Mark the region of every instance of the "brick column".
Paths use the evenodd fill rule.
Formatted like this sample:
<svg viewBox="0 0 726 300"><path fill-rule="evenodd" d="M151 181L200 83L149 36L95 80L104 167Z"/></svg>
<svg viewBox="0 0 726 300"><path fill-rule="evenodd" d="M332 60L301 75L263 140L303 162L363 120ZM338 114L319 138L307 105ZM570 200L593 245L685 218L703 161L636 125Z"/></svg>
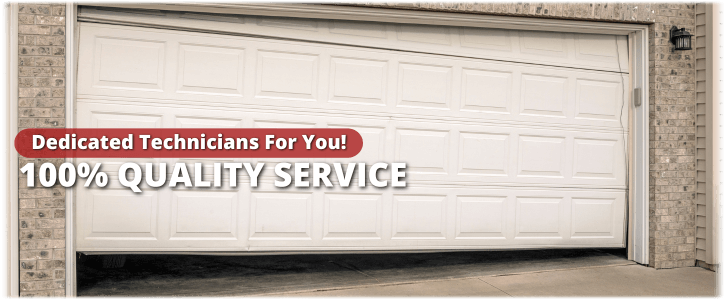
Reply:
<svg viewBox="0 0 726 300"><path fill-rule="evenodd" d="M695 4L655 4L656 24L650 26L650 196L650 265L656 268L669 268L695 266L695 129L695 50L674 51L669 39L672 25L686 28L688 32L695 33Z"/></svg>
<svg viewBox="0 0 726 300"><path fill-rule="evenodd" d="M45 127L65 127L65 4L19 4L18 69L18 129ZM26 188L26 177L20 173L19 186L19 218L20 296L65 296L65 191L64 187L43 188L35 178L36 188ZM32 162L36 163L36 175L39 164L46 162L53 162L58 166L63 160L26 159L21 157L18 164L21 168L27 163Z"/></svg>

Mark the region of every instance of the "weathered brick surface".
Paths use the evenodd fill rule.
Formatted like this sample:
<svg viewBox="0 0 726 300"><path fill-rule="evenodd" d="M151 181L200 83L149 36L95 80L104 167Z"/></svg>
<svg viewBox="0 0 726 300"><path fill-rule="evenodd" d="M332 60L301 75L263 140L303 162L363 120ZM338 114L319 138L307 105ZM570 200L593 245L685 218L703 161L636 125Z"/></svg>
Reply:
<svg viewBox="0 0 726 300"><path fill-rule="evenodd" d="M65 127L65 4L19 4L18 68L18 122L19 130L36 127ZM61 187L43 188L35 177L36 188L26 188L27 179L22 173L19 179L20 296L65 296L65 189ZM57 165L62 164L62 159L29 159L20 157L19 167L31 162L36 164L36 175L40 164L46 162L51 162Z"/></svg>
<svg viewBox="0 0 726 300"><path fill-rule="evenodd" d="M657 268L667 268L695 266L695 167L696 134L695 119L695 50L681 51L674 51L669 39L669 30L674 25L686 28L690 33L695 33L695 4L683 4L671 3L654 5L656 23L650 26L650 159L650 251L651 265Z"/></svg>
<svg viewBox="0 0 726 300"><path fill-rule="evenodd" d="M400 3L361 3L344 5L417 10L423 10L449 12L481 14L535 17L565 19L607 21L622 21L644 23L650 23L654 22L659 9L658 4L648 3L520 3L458 3L452 2L448 3L434 2Z"/></svg>
<svg viewBox="0 0 726 300"><path fill-rule="evenodd" d="M650 166L651 170L650 191L650 249L651 265L657 268L693 266L695 262L695 206L694 202L695 174L695 84L693 51L674 52L668 41L668 30L673 25L686 28L693 33L695 29L695 4L617 3L495 3L362 3L353 5L405 9L549 18L650 23ZM36 127L65 127L65 6L61 4L19 4L19 91L18 124L21 129ZM26 179L21 175L19 183L21 296L64 296L65 260L65 190L61 188L24 188ZM46 160L20 158L19 165L34 161L37 166ZM59 165L60 160L50 160Z"/></svg>

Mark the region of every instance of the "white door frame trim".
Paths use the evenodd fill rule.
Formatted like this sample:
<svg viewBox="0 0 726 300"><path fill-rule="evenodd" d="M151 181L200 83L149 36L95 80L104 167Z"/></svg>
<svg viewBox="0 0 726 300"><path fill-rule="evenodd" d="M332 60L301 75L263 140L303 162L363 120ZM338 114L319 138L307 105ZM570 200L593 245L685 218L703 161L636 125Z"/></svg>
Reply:
<svg viewBox="0 0 726 300"><path fill-rule="evenodd" d="M634 211L630 213L634 248L632 259L641 264L648 264L649 224L649 142L648 33L648 25L640 24L566 20L457 13L326 5L286 4L123 4L102 4L98 3L94 6L234 14L346 20L454 26L500 28L506 29L623 35L628 35L631 48L631 90L635 92L632 99L641 98L642 104L636 108L630 100L629 107L631 112L632 132L630 139L632 152L631 157L633 164L631 176L632 186L629 197L634 200L632 206ZM67 105L66 109L67 127L74 125L75 98L75 71L77 63L77 45L73 34L77 29L76 4L68 4L66 63L67 67L66 80L66 93ZM75 230L72 211L74 206L73 192L66 193L66 202L67 232L66 236L67 254L67 295L75 295L75 257L73 249ZM188 29L181 24L177 26L135 23L125 20L123 16L112 17L106 16L95 21L146 27L161 27L169 29Z"/></svg>
<svg viewBox="0 0 726 300"><path fill-rule="evenodd" d="M649 106L649 86L648 27L642 25L641 29L635 30L629 35L632 57L630 58L632 67L630 75L632 96L633 100L640 98L641 106L635 107L634 101L630 101L629 106L632 113L631 119L632 125L630 138L631 160L633 164L631 176L632 186L629 190L629 202L632 202L633 212L628 213L632 218L632 228L628 229L632 231L633 236L632 259L640 264L649 265Z"/></svg>
<svg viewBox="0 0 726 300"><path fill-rule="evenodd" d="M6 93L6 119L7 125L6 138L7 156L5 156L7 169L5 172L7 177L6 202L7 221L6 226L8 239L7 244L8 262L6 271L8 288L6 297L18 297L20 280L19 265L19 227L18 220L19 216L18 155L14 148L14 138L18 131L18 47L18 3L10 3L5 6L6 14L6 40L7 44L6 51L6 82L7 86Z"/></svg>
<svg viewBox="0 0 726 300"><path fill-rule="evenodd" d="M75 102L76 78L77 44L75 39L77 27L77 4L72 2L66 2L66 23L65 40L66 50L65 79L65 88L66 110L65 112L66 128L75 128ZM75 227L75 213L74 188L66 188L66 205L65 216L66 220L65 227L66 249L65 253L66 269L66 285L65 291L66 297L72 297L76 296L76 282ZM66 161L73 162L73 158L66 158Z"/></svg>

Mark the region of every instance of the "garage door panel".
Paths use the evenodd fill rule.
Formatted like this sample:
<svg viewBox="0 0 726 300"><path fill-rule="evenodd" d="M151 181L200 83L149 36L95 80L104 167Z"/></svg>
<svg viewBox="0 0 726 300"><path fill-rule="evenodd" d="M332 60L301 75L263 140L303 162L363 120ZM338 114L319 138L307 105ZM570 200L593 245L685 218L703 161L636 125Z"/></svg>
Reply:
<svg viewBox="0 0 726 300"><path fill-rule="evenodd" d="M390 121L383 119L362 119L340 118L327 118L327 128L350 128L356 130L361 136L365 145L357 155L351 158L331 158L320 160L320 162L333 163L340 163L343 171L351 163L364 163L367 167L379 162L393 161L395 147L393 146L395 139ZM351 177L351 185L358 185L360 178L357 166ZM386 172L379 172L379 180L390 180L390 173ZM331 183L335 186L340 186L340 181L336 175L330 175ZM364 184L371 185L368 180L364 180Z"/></svg>
<svg viewBox="0 0 726 300"><path fill-rule="evenodd" d="M323 217L324 201L323 194L310 189L293 187L279 189L274 187L274 179L261 179L259 187L251 189L249 196L249 213L246 217L248 224L249 247L272 247L276 248L297 247L312 247L320 244L323 236Z"/></svg>
<svg viewBox="0 0 726 300"><path fill-rule="evenodd" d="M328 101L333 102L374 105L383 106L387 105L387 85L388 61L359 58L335 57L331 57L330 93Z"/></svg>
<svg viewBox="0 0 726 300"><path fill-rule="evenodd" d="M188 115L174 114L174 128L244 128L243 120L238 118L234 118L214 117L210 114L206 115ZM194 158L171 158L170 160L172 164L182 162L187 164L187 169L192 171L195 163L202 163L204 167L203 173L207 178L211 178L213 175L213 165L210 163L221 163L239 161L239 159L211 158L200 159ZM167 170L170 175L173 170L173 168L168 168ZM190 146L186 144L179 144L186 147Z"/></svg>
<svg viewBox="0 0 726 300"><path fill-rule="evenodd" d="M624 41L620 40L620 43L612 43L615 37L606 35L582 34L574 34L575 50L576 58L579 60L616 63L620 64L627 63L627 57L628 53L621 48ZM623 64L618 67L623 70Z"/></svg>
<svg viewBox="0 0 726 300"><path fill-rule="evenodd" d="M163 128L165 119L161 109L156 109L152 108L143 112L133 109L128 109L124 111L120 111L111 106L95 105L77 105L77 111L79 116L76 123L78 128ZM100 171L108 173L111 176L116 176L120 167L125 161L113 158L85 158L76 160L79 162L85 162L93 166L97 163L102 163ZM160 159L148 158L142 158L137 160L143 171L145 163L157 163L161 161Z"/></svg>
<svg viewBox="0 0 726 300"><path fill-rule="evenodd" d="M163 120L161 114L132 112L126 113L121 113L109 111L96 111L92 112L89 112L90 118L89 122L82 125L87 125L87 128L161 128Z"/></svg>
<svg viewBox="0 0 726 300"><path fill-rule="evenodd" d="M515 224L516 230L515 235L515 239L526 239L530 238L547 239L559 239L563 238L567 224L565 199L562 197L523 197L516 197L517 212Z"/></svg>
<svg viewBox="0 0 726 300"><path fill-rule="evenodd" d="M162 12L163 16L156 15L109 12L105 10L105 19L116 14L124 14L124 19L147 24L158 24L175 27L190 28L200 28L228 32L326 42L340 43L360 46L423 52L449 55L468 56L478 58L514 61L528 63L544 63L572 67L612 71L627 71L627 43L625 37L617 37L609 35L558 33L479 28L432 26L337 20L303 19L256 16L240 16L226 23L220 21L228 16L194 14L195 19L182 18L193 14L182 12ZM79 17L90 16L99 17L99 9L83 7ZM541 34L550 35L548 39L537 39ZM246 20L242 25L240 19ZM614 43L619 38L619 44Z"/></svg>
<svg viewBox="0 0 726 300"><path fill-rule="evenodd" d="M317 128L315 117L306 118L303 116L297 115L267 114L258 114L253 120L253 128ZM288 159L284 158L261 158L253 160L257 163L264 163L271 166L283 162L291 163L304 162L310 163L312 161L307 158ZM274 176L273 172L270 171L261 173L264 176ZM304 140L298 140L296 147L304 144ZM265 147L265 141L259 141L261 147Z"/></svg>
<svg viewBox="0 0 726 300"><path fill-rule="evenodd" d="M442 174L449 174L449 147L450 135L448 131L399 128L396 132L396 153L395 160L399 162L407 162L407 173Z"/></svg>
<svg viewBox="0 0 726 300"><path fill-rule="evenodd" d="M451 66L417 64L405 62L400 62L399 67L398 90L398 96L397 107L403 107L426 108L433 108L451 110L451 85L453 69Z"/></svg>
<svg viewBox="0 0 726 300"><path fill-rule="evenodd" d="M372 164L377 162L392 161L407 163L407 181L412 182L431 182L439 185L447 182L501 184L536 184L556 186L566 185L570 186L624 188L625 182L623 132L604 132L552 129L542 126L538 129L526 127L478 125L440 120L419 121L415 120L391 120L370 116L366 118L351 116L347 118L339 118L304 113L292 114L280 114L269 110L249 111L242 109L229 109L224 112L208 108L195 108L193 116L187 108L156 106L126 106L78 101L79 111L115 111L114 115L125 116L143 107L146 112L164 111L164 115L153 117L174 120L171 127L178 126L234 128L247 127L249 123L255 128L355 128L363 135L365 148L355 157L348 159L327 159L321 161L347 163L354 162ZM242 159L165 159L169 163L180 161L188 163L191 171L194 162L250 161ZM310 159L283 159L268 158L252 160L252 162L263 162L271 166L280 162L315 162ZM121 163L109 164L108 168L114 173ZM262 173L264 177L275 177L274 171L268 170ZM204 172L208 177L212 171L212 164L207 164ZM389 178L386 172L382 178Z"/></svg>
<svg viewBox="0 0 726 300"><path fill-rule="evenodd" d="M612 99L617 99L622 92L622 88L621 82L596 78L589 79L587 78L576 78L577 102L575 105L575 119L598 119L618 122L620 119L622 104L617 101L612 101Z"/></svg>
<svg viewBox="0 0 726 300"><path fill-rule="evenodd" d="M181 239L198 240L234 240L238 239L237 228L237 221L238 213L237 206L239 202L237 191L221 192L189 191L174 191L172 196L171 207L171 240Z"/></svg>
<svg viewBox="0 0 726 300"><path fill-rule="evenodd" d="M266 239L277 240L312 240L312 205L313 197L312 193L275 193L253 192L251 196L251 212L250 221L251 223L250 240L262 240Z"/></svg>
<svg viewBox="0 0 726 300"><path fill-rule="evenodd" d="M462 111L469 111L491 113L496 113L511 114L513 87L513 72L476 69L464 67L462 71L462 86L461 90L460 107Z"/></svg>
<svg viewBox="0 0 726 300"><path fill-rule="evenodd" d="M393 195L392 239L446 239L447 216L446 212L447 196L443 195L421 194L423 195Z"/></svg>
<svg viewBox="0 0 726 300"><path fill-rule="evenodd" d="M351 158L343 158L327 159L328 162L334 162L343 164L365 162L363 163L371 164L379 162L387 161L387 136L386 127L370 126L365 126L353 123L349 121L343 121L339 122L328 122L328 128L350 128L355 130L362 136L365 147L355 156ZM362 119L360 123L365 123Z"/></svg>
<svg viewBox="0 0 726 300"><path fill-rule="evenodd" d="M578 178L589 178L612 179L622 175L615 173L621 168L616 168L623 158L620 154L621 150L616 147L622 145L618 140L606 139L598 139L574 138L573 177Z"/></svg>
<svg viewBox="0 0 726 300"><path fill-rule="evenodd" d="M181 93L193 93L205 95L215 94L233 96L243 96L244 84L244 63L245 57L243 48L231 48L215 46L187 44L180 44L179 46L177 80L176 92Z"/></svg>
<svg viewBox="0 0 726 300"><path fill-rule="evenodd" d="M623 193L608 191L583 191L552 189L523 189L470 188L438 189L427 187L410 187L402 191L393 191L390 195L391 202L384 201L383 211L389 209L392 217L388 223L384 222L384 232L391 232L391 237L366 241L348 240L325 245L350 247L363 246L374 249L404 247L414 249L435 249L439 247L473 247L538 247L548 245L566 244L575 246L582 245L594 245L609 246L622 244L623 220L621 215L624 198ZM607 224L590 224L583 220L594 217L601 221L607 219ZM413 222L412 219L425 219L434 223ZM536 218L524 217L535 214ZM446 224L439 225L442 218Z"/></svg>
<svg viewBox="0 0 726 300"><path fill-rule="evenodd" d="M568 55L568 42L567 34L564 33L554 32L519 31L519 38L520 52L524 54L529 54L544 57L553 57L566 58Z"/></svg>
<svg viewBox="0 0 726 300"><path fill-rule="evenodd" d="M317 94L319 62L319 58L317 54L289 52L283 52L267 50L257 50L257 77L256 98L277 98L293 100L317 100Z"/></svg>
<svg viewBox="0 0 726 300"><path fill-rule="evenodd" d="M236 218L230 214L220 220L205 222L197 217L186 225L174 224L174 200L159 206L168 213L160 214L159 225L169 224L170 235L160 235L156 238L136 237L129 239L129 233L80 234L79 249L97 249L102 246L117 249L191 250L228 251L249 246L251 251L277 250L368 249L455 249L462 246L472 249L499 247L535 247L559 245L582 246L609 246L622 245L624 193L604 190L472 188L462 187L444 189L414 186L400 190L383 192L379 189L369 188L334 189L311 192L301 189L277 190L268 179L257 189L240 188L240 204L238 229L249 228L249 243L246 235L231 237L228 220ZM193 189L180 189L172 192L190 201L203 209L217 208L218 215L235 198L234 189L217 192L198 191ZM84 222L85 215L79 215L79 222ZM82 192L79 197L88 198ZM145 218L148 214L136 214Z"/></svg>
<svg viewBox="0 0 726 300"><path fill-rule="evenodd" d="M186 66L176 66L177 51L169 51L167 69L179 74L166 74L170 81L181 81L167 85L163 93L147 93L131 89L119 90L84 84L88 80L84 69L79 74L79 97L86 95L108 95L189 101L200 103L226 103L244 105L273 105L289 109L297 108L392 114L468 118L484 122L500 121L597 126L607 128L619 127L627 118L627 112L620 110L625 91L626 78L618 74L531 66L509 63L485 62L474 60L454 60L434 56L386 53L378 50L358 51L342 47L296 46L297 51L289 52L290 45L285 42L273 42L248 38L231 38L223 42L219 39L180 36L172 34L158 34L170 45L192 47L187 44L204 42L204 46L194 46L198 53L220 51L227 54L214 56L200 54L196 59L200 62L207 57L211 64L244 49L247 53L246 70L234 70L228 66L209 76L198 76L197 83L188 83L192 88L173 88L185 85ZM143 33L116 29L102 32L127 37ZM91 39L102 34L84 26L84 32ZM241 86L238 81L252 87L243 96L237 87ZM359 82L352 79L353 73L360 76ZM217 85L199 82L202 78ZM236 76L221 76L237 71ZM226 88L230 93L222 92L219 88ZM569 108L576 103L576 110ZM81 59L90 59L83 55Z"/></svg>
<svg viewBox="0 0 726 300"><path fill-rule="evenodd" d="M210 251L230 251L244 249L248 242L245 222L235 221L238 217L246 214L243 203L237 200L244 193L226 188L221 191L209 192L187 189L151 188L145 185L139 187L145 191L142 195L135 194L126 188L111 182L106 189L79 189L77 195L77 221L79 225L77 232L76 246L79 251L149 251L154 252L172 249L176 251L189 251L193 249L206 249ZM220 220L212 220L208 218L189 218L184 216L192 207L205 209L202 214L223 215L227 217ZM99 227L94 232L81 225L95 219L114 229ZM83 200L98 198L113 202L99 207L95 202ZM151 198L150 204L139 201L131 201L134 197ZM177 200L179 193L183 198L181 206ZM231 204L233 211L227 208ZM142 218L145 222L136 222ZM146 222L147 215L151 219Z"/></svg>
<svg viewBox="0 0 726 300"><path fill-rule="evenodd" d="M386 23L363 22L357 21L335 20L329 20L329 32L333 34L368 37L379 39L386 39L388 35Z"/></svg>
<svg viewBox="0 0 726 300"><path fill-rule="evenodd" d="M77 117L78 127L229 128L355 128L364 139L364 148L356 157L345 159L138 159L134 162L185 162L193 175L194 163L205 163L204 178L210 178L213 162L263 162L267 165L257 188L249 188L249 177L238 171L238 187L218 190L181 188L148 189L157 209L141 211L135 218L145 218L153 212L155 221L116 225L112 217L105 223L93 224L95 215L105 216L111 208L137 202L139 211L149 206L147 202L118 200L129 191L118 186L107 189L110 196L96 202L98 190L78 190L79 250L196 251L269 251L466 249L623 246L627 110L627 74L569 68L575 65L611 65L617 62L615 37L556 33L546 34L501 30L339 23L319 19L313 23L287 19L246 18L240 26L254 26L258 34L296 32L303 39L310 36L339 39L337 45L92 24L81 24ZM406 162L406 188L355 187L359 177L355 171L350 188L341 188L334 173L329 176L335 188L275 188L273 165L282 162L346 163ZM99 43L127 45L133 48L104 66L104 84L98 84L98 61L111 57L96 50ZM354 39L364 44L377 39L380 45L397 45L398 49L452 50L441 55L341 46ZM133 59L137 56L155 64L141 66L157 73L136 77ZM104 161L113 181L119 161ZM486 56L488 60L449 56L467 53ZM389 171L382 171L379 179L390 180ZM517 57L508 61L493 61L502 57Z"/></svg>
<svg viewBox="0 0 726 300"><path fill-rule="evenodd" d="M163 90L166 45L166 41L137 40L109 37L100 37L95 40L95 51L93 55L94 60L93 79L93 87L116 89L143 90L150 92L162 92Z"/></svg>
<svg viewBox="0 0 726 300"><path fill-rule="evenodd" d="M625 188L624 170L625 157L622 133L598 133L560 130L482 126L466 126L457 124L433 123L395 122L396 142L395 161L407 163L407 181L412 182L423 181L436 184L475 182L491 184L532 184L558 186L562 185L591 187Z"/></svg>
<svg viewBox="0 0 726 300"><path fill-rule="evenodd" d="M522 90L519 113L523 115L543 117L555 117L564 118L568 116L566 111L568 98L567 91L567 77L538 74L522 74L521 80Z"/></svg>
<svg viewBox="0 0 726 300"><path fill-rule="evenodd" d="M382 221L384 217L382 209L383 195L379 194L328 193L325 193L325 200L324 223L324 231L323 240L334 240L338 239L355 240L366 239L379 240L382 238Z"/></svg>
<svg viewBox="0 0 726 300"><path fill-rule="evenodd" d="M246 65L250 55L239 43L232 43L221 38L175 39L161 33L145 30L106 30L92 29L82 25L81 32L94 37L82 40L83 46L79 47L79 66L88 66L88 72L79 71L78 80L78 95L93 93L101 95L163 99L170 99L176 97L180 100L193 100L202 97L209 98L218 103L238 103L244 92L253 91L245 80ZM128 48L121 54L103 54L105 48L117 50ZM108 80L101 80L101 69L110 76ZM202 65L216 66L214 72L210 72L211 68L206 68ZM152 48L157 54L153 60L150 52ZM100 47L99 43L108 43L108 47Z"/></svg>
<svg viewBox="0 0 726 300"><path fill-rule="evenodd" d="M201 111L196 109L180 108L169 110L168 107L165 111L169 117L171 125L166 128L242 128L249 127L251 120L247 118L241 118L238 114L228 111L213 110ZM211 178L213 175L213 167L212 163L239 162L241 159L223 158L207 158L203 159L191 158L169 158L164 160L170 164L166 171L171 174L173 170L172 165L181 162L187 164L187 168L190 172L190 175L194 175L194 163L202 163L203 169L202 173L205 178Z"/></svg>
<svg viewBox="0 0 726 300"><path fill-rule="evenodd" d="M571 210L572 214L572 218L571 235L573 239L586 238L610 238L616 235L617 226L613 226L611 221L617 212L618 199L616 197L608 198L595 198L573 197Z"/></svg>
<svg viewBox="0 0 726 300"><path fill-rule="evenodd" d="M565 178L565 173L567 160L566 155L566 141L564 137L525 135L519 135L518 166L517 177L542 177Z"/></svg>
<svg viewBox="0 0 726 300"><path fill-rule="evenodd" d="M86 226L79 226L77 232L78 236L76 243L78 248L112 245L116 247L125 248L120 245L158 244L160 236L157 225L158 219L159 194L151 191L142 195L137 194L119 186L102 189L95 188L83 189L78 189L77 197L83 200L78 203L76 216L78 224L82 224Z"/></svg>
<svg viewBox="0 0 726 300"><path fill-rule="evenodd" d="M512 52L513 37L512 39L513 31L501 29L481 28L460 28L460 42L462 47L469 48L473 48L495 50L506 52Z"/></svg>
<svg viewBox="0 0 726 300"><path fill-rule="evenodd" d="M456 239L464 239L503 240L507 238L509 224L509 207L510 197L506 196L478 195L457 195L456 234Z"/></svg>
<svg viewBox="0 0 726 300"><path fill-rule="evenodd" d="M465 132L461 131L459 137L458 166L457 170L458 174L482 175L487 176L509 176L511 166L510 157L510 145L511 143L509 134L497 134L478 132Z"/></svg>
<svg viewBox="0 0 726 300"><path fill-rule="evenodd" d="M256 20L253 19L251 22L255 22L259 26L266 27L283 28L295 30L302 30L316 32L318 31L319 25L318 26L319 21L311 19L288 18L284 17L270 17L268 18L256 18Z"/></svg>

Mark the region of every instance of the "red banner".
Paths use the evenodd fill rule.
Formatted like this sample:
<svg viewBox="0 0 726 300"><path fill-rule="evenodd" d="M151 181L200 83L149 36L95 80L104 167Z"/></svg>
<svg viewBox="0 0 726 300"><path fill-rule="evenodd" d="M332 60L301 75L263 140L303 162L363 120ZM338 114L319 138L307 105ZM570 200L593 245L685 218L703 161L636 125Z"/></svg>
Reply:
<svg viewBox="0 0 726 300"><path fill-rule="evenodd" d="M321 128L299 129L260 128L248 129L197 128L191 129L153 129L143 128L121 129L116 128L72 129L41 129L35 128L22 130L15 138L15 147L19 154L28 158L62 158L69 157L92 158L348 158L353 157L361 151L363 144L362 136L354 129L341 129Z"/></svg>

